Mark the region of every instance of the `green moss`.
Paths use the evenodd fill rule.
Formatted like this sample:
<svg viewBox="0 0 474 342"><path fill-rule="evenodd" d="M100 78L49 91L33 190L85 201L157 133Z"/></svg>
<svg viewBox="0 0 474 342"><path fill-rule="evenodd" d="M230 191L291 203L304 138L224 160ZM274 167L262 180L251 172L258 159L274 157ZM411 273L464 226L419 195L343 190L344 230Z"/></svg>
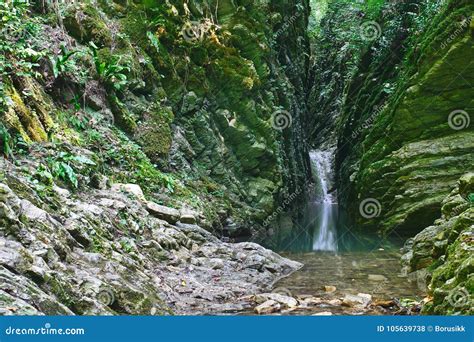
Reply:
<svg viewBox="0 0 474 342"><path fill-rule="evenodd" d="M8 91L8 95L14 104L6 111L5 123L20 133L24 140L28 142L35 141L46 141L48 137L46 129L43 125L34 111L27 107L19 93L15 88L11 87Z"/></svg>
<svg viewBox="0 0 474 342"><path fill-rule="evenodd" d="M87 2L71 7L66 13L63 21L66 28L71 35L83 43L93 42L100 47L111 46L113 39L110 30L104 17L101 16L94 4Z"/></svg>
<svg viewBox="0 0 474 342"><path fill-rule="evenodd" d="M162 159L166 158L171 147L172 137L172 133L170 125L174 119L174 115L170 108L158 107L157 109L153 110L149 114L145 114L137 128L136 138L142 147L144 152L152 161L157 162Z"/></svg>

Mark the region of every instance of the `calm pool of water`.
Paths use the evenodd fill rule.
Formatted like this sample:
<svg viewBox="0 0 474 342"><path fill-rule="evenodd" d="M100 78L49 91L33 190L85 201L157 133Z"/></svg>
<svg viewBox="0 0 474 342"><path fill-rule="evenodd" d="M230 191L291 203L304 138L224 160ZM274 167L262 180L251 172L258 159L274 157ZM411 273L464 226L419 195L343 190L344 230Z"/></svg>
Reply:
<svg viewBox="0 0 474 342"><path fill-rule="evenodd" d="M382 250L369 251L348 251L335 253L323 252L293 253L280 253L286 257L303 263L305 267L277 283L276 287L286 288L293 296L303 295L324 296L323 286L336 286L336 291L333 295L337 297L338 295L364 293L370 294L376 299L386 300L396 298L410 298L419 299L423 296L423 292L416 282L409 282L407 277L401 275L400 254L397 250Z"/></svg>

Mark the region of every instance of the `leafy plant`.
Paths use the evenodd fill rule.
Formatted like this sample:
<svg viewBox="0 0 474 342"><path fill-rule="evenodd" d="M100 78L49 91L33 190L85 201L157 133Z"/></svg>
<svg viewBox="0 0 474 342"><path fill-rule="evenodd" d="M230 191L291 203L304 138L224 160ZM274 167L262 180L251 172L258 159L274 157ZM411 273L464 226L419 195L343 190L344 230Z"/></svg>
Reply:
<svg viewBox="0 0 474 342"><path fill-rule="evenodd" d="M38 66L37 62L44 55L36 50L28 40L32 36L38 34L39 29L39 25L31 19L24 17L28 12L28 4L16 1L11 3L0 3L0 35L3 39L0 39L0 77L7 76L13 73L18 76L31 75L39 76L33 70L34 67Z"/></svg>
<svg viewBox="0 0 474 342"><path fill-rule="evenodd" d="M76 172L73 167L78 164L80 166L89 165L91 166L96 165L93 161L86 157L82 156L71 155L70 153L64 152L60 152L57 156L48 159L48 165L50 172L54 178L57 178L62 180L76 188L78 187L78 180Z"/></svg>
<svg viewBox="0 0 474 342"><path fill-rule="evenodd" d="M7 94L4 78L12 74L17 76L30 75L39 76L33 69L37 64L38 61L42 56L41 52L35 51L33 45L27 40L33 35L37 34L39 25L32 19L24 17L28 11L28 4L16 2L1 2L0 5L0 97L0 111L6 109L11 103L11 99Z"/></svg>
<svg viewBox="0 0 474 342"><path fill-rule="evenodd" d="M125 72L130 72L130 68L120 64L120 57L112 57L112 61L105 61L101 59L98 53L98 48L92 41L90 44L90 49L91 55L93 59L96 71L101 81L107 85L112 87L116 90L120 90L124 89L127 84L127 77Z"/></svg>
<svg viewBox="0 0 474 342"><path fill-rule="evenodd" d="M37 181L33 183L37 183L39 182L48 186L52 185L54 181L54 178L49 169L46 165L42 164L40 164L36 170L35 175L34 173L33 179Z"/></svg>
<svg viewBox="0 0 474 342"><path fill-rule="evenodd" d="M79 94L74 94L73 99L72 97L71 102L73 105L75 110L78 111L82 108L80 100L81 100L81 96L77 95Z"/></svg>
<svg viewBox="0 0 474 342"><path fill-rule="evenodd" d="M52 174L56 177L61 179L72 184L76 189L78 186L78 181L77 176L74 170L67 162L61 161L56 161L52 163Z"/></svg>
<svg viewBox="0 0 474 342"><path fill-rule="evenodd" d="M7 128L0 122L0 146L2 153L5 158L9 158L13 156L12 145L12 138Z"/></svg>
<svg viewBox="0 0 474 342"><path fill-rule="evenodd" d="M53 57L49 55L49 60L51 64L54 76L56 79L60 75L67 72L68 71L72 70L71 59L71 57L77 53L79 52L77 51L68 51L65 45L61 45L61 52L63 53Z"/></svg>

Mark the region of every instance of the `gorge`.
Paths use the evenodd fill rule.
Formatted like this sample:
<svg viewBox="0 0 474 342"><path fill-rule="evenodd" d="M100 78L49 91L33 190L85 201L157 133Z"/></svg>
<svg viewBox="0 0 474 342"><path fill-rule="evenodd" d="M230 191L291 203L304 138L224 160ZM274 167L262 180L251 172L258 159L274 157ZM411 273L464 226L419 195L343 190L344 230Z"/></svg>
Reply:
<svg viewBox="0 0 474 342"><path fill-rule="evenodd" d="M0 277L0 314L96 315L115 314L427 314L473 314L474 270L474 133L471 121L474 110L474 4L469 0L261 0L167 0L163 1L93 0L64 2L52 1L8 2L0 3L0 80Z"/></svg>

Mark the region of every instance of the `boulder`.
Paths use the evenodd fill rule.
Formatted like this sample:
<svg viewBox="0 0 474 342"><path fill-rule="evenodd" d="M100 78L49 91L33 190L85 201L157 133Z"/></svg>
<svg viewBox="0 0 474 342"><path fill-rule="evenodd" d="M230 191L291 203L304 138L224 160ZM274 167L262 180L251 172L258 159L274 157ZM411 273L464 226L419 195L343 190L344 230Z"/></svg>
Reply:
<svg viewBox="0 0 474 342"><path fill-rule="evenodd" d="M111 190L112 191L119 192L123 192L133 196L137 199L141 201L145 201L145 197L143 192L140 186L136 184L123 184L117 183L112 185Z"/></svg>
<svg viewBox="0 0 474 342"><path fill-rule="evenodd" d="M259 294L255 296L255 300L257 303L261 303L272 300L280 304L281 304L282 307L286 308L290 308L298 306L298 302L295 298L277 293L262 293L264 294Z"/></svg>
<svg viewBox="0 0 474 342"><path fill-rule="evenodd" d="M158 218L168 222L172 224L175 224L180 218L180 212L176 209L157 204L149 200L146 204L146 208L150 214Z"/></svg>
<svg viewBox="0 0 474 342"><path fill-rule="evenodd" d="M301 300L300 299L300 303L302 307L314 306L323 303L322 299L318 297L308 297Z"/></svg>
<svg viewBox="0 0 474 342"><path fill-rule="evenodd" d="M356 295L346 294L344 298L343 297L342 305L345 306L349 307L360 306L364 306L364 307L368 305L372 299L372 295L360 293Z"/></svg>
<svg viewBox="0 0 474 342"><path fill-rule="evenodd" d="M181 223L188 224L196 224L196 217L194 215L187 213L189 214L184 213L186 214L182 214L179 220Z"/></svg>
<svg viewBox="0 0 474 342"><path fill-rule="evenodd" d="M264 302L256 307L255 308L255 312L260 315L261 314L268 314L273 313L280 310L280 304L274 300L268 300Z"/></svg>

